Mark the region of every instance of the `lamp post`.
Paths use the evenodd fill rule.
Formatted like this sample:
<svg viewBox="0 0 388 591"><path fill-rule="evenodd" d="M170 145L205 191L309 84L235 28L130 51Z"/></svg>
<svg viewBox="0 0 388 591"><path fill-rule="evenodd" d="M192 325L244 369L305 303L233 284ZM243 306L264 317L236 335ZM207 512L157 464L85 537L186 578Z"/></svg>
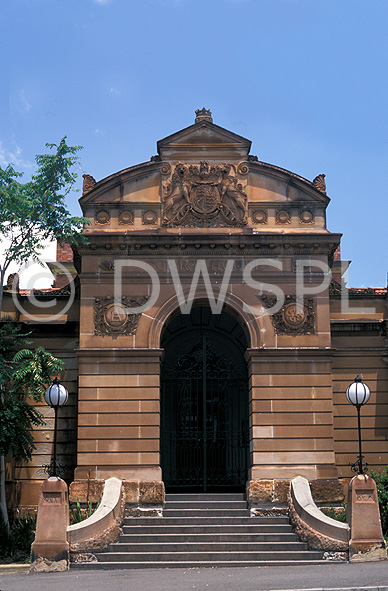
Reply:
<svg viewBox="0 0 388 591"><path fill-rule="evenodd" d="M57 477L57 455L56 451L57 441L57 423L58 409L66 403L68 399L68 390L59 382L58 378L55 378L52 385L47 389L44 396L46 403L54 409L55 416L54 429L53 461L49 464L48 469L49 476Z"/></svg>
<svg viewBox="0 0 388 591"><path fill-rule="evenodd" d="M360 411L361 407L367 403L370 397L370 391L368 386L362 382L362 380L358 374L354 382L347 387L346 394L347 400L356 407L357 411L358 421L359 449L359 455L357 461L353 464L351 464L353 471L361 475L368 470L368 464L363 461L361 442L361 434Z"/></svg>

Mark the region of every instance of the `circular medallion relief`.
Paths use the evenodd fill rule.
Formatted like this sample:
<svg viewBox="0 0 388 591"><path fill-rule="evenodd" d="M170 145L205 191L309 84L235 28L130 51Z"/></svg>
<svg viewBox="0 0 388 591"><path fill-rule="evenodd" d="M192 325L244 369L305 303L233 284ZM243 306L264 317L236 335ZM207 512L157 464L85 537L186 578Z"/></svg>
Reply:
<svg viewBox="0 0 388 591"><path fill-rule="evenodd" d="M276 219L277 223L283 224L290 223L290 216L289 212L284 210L279 210L276 215Z"/></svg>
<svg viewBox="0 0 388 591"><path fill-rule="evenodd" d="M300 213L300 221L303 223L309 223L313 222L314 217L312 212L308 210L305 210Z"/></svg>
<svg viewBox="0 0 388 591"><path fill-rule="evenodd" d="M100 224L106 224L108 223L110 219L110 215L108 211L102 210L101 210L96 214L95 219L95 221Z"/></svg>
<svg viewBox="0 0 388 591"><path fill-rule="evenodd" d="M117 329L125 325L127 319L127 315L125 311L124 306L120 303L113 303L108 305L105 311L104 316L105 321L111 328Z"/></svg>
<svg viewBox="0 0 388 591"><path fill-rule="evenodd" d="M263 224L267 222L267 212L263 210L254 210L252 214L252 219L254 223L258 223Z"/></svg>
<svg viewBox="0 0 388 591"><path fill-rule="evenodd" d="M283 314L284 318L284 322L292 328L297 328L305 322L306 318L306 312L303 305L296 303L289 303L284 307Z"/></svg>
<svg viewBox="0 0 388 591"><path fill-rule="evenodd" d="M119 217L119 223L122 224L132 224L133 222L133 214L131 211L127 210L120 212Z"/></svg>
<svg viewBox="0 0 388 591"><path fill-rule="evenodd" d="M155 211L150 210L146 210L148 211L143 212L142 219L144 224L152 224L156 223L157 219L157 215Z"/></svg>

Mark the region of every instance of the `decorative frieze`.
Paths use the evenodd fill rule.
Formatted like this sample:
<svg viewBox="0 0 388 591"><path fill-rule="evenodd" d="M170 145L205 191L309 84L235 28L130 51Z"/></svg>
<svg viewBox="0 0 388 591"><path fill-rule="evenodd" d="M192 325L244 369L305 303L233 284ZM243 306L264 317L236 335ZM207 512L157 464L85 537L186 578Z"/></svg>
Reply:
<svg viewBox="0 0 388 591"><path fill-rule="evenodd" d="M148 301L148 296L122 296L121 301L111 296L103 297L95 298L94 305L94 334L97 336L105 336L107 335L115 337L123 335L132 335L136 334L137 327L142 313L135 314L127 313L126 308L132 308L144 305Z"/></svg>

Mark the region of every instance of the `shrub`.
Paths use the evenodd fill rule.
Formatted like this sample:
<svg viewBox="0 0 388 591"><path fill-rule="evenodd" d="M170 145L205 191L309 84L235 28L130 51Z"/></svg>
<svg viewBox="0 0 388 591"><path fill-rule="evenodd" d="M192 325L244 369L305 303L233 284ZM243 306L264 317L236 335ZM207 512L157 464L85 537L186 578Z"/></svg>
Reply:
<svg viewBox="0 0 388 591"><path fill-rule="evenodd" d="M322 512L329 517L343 523L347 523L347 505L343 502L342 504L342 508L326 507L322 509Z"/></svg>
<svg viewBox="0 0 388 591"><path fill-rule="evenodd" d="M15 518L11 520L9 529L0 515L0 537L1 541L0 548L0 560L3 562L29 562L31 545L34 541L36 525L36 516L24 515Z"/></svg>
<svg viewBox="0 0 388 591"><path fill-rule="evenodd" d="M73 524L78 523L86 519L91 516L98 507L101 502L93 503L90 501L87 507L85 508L82 507L80 502L77 499L76 503L72 502L69 503L70 519L70 523Z"/></svg>
<svg viewBox="0 0 388 591"><path fill-rule="evenodd" d="M388 536L388 466L381 472L377 473L373 471L371 473L372 478L375 480L376 484L380 511L381 523L384 536Z"/></svg>

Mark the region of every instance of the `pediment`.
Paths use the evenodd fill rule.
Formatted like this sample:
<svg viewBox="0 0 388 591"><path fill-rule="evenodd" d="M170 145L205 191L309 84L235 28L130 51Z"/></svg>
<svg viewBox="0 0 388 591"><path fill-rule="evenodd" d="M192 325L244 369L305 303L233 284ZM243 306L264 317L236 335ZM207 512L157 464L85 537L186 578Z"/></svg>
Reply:
<svg viewBox="0 0 388 591"><path fill-rule="evenodd" d="M182 160L198 161L199 160L246 160L251 147L251 141L245 138L227 130L209 121L200 121L157 142L157 150L162 159L175 161Z"/></svg>

